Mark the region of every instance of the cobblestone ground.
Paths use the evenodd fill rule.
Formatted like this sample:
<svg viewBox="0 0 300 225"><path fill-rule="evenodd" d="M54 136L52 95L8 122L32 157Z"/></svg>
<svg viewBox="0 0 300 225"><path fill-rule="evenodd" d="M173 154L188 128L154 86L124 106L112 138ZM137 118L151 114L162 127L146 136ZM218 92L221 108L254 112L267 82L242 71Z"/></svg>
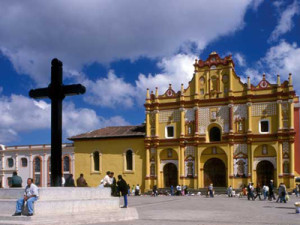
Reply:
<svg viewBox="0 0 300 225"><path fill-rule="evenodd" d="M260 201L257 199L254 201L249 201L245 198L240 198L236 197L230 198L224 195L220 195L213 198L207 198L203 196L160 196L156 197L144 196L135 197L135 196L129 197L129 207L133 207L137 208L139 215L139 220L114 223L104 223L109 225L118 224L146 225L151 224L161 225L168 224L174 225L189 224L193 225L204 224L289 224L300 224L300 214L296 214L295 211L294 202L300 201L300 198L296 198L295 196L291 196L289 203L277 203L274 201Z"/></svg>

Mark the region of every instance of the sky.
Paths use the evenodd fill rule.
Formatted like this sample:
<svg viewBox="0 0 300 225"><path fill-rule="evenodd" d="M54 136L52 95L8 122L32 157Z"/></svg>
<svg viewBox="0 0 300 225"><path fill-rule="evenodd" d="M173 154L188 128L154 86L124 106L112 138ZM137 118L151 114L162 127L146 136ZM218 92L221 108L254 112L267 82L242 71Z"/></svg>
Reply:
<svg viewBox="0 0 300 225"><path fill-rule="evenodd" d="M50 84L51 59L58 57L63 63L65 85L79 83L83 84L88 89L84 95L66 97L63 102L63 142L68 142L68 137L108 126L136 125L144 122L145 118L144 102L147 88L153 90L158 86L160 95L166 91L170 82L177 93L182 82L186 88L193 75L193 64L195 59L205 60L211 52L216 51L222 58L231 54L235 63L235 72L245 81L248 75L256 86L265 72L268 81L274 82L278 73L282 81L287 80L289 72L293 74L294 87L299 95L300 80L300 0L277 0L273 1L261 0L162 0L57 0L45 1L1 0L0 5L0 144L11 145L50 144L50 120L51 102L47 99L34 100L27 95L30 89L46 87Z"/></svg>

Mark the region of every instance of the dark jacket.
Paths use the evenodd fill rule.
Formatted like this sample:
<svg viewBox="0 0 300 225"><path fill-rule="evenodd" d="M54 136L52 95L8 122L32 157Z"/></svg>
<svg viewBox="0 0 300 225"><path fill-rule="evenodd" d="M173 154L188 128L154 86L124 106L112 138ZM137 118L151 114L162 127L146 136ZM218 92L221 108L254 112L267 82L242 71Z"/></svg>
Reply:
<svg viewBox="0 0 300 225"><path fill-rule="evenodd" d="M75 187L75 185L73 177L69 177L66 179L65 186L66 187Z"/></svg>
<svg viewBox="0 0 300 225"><path fill-rule="evenodd" d="M128 188L126 181L124 179L120 179L117 183L119 190L122 194L123 196L127 194L128 194L128 190L127 186Z"/></svg>
<svg viewBox="0 0 300 225"><path fill-rule="evenodd" d="M14 175L11 180L11 187L22 187L22 178L20 176L16 175Z"/></svg>
<svg viewBox="0 0 300 225"><path fill-rule="evenodd" d="M85 179L83 177L79 177L77 180L77 187L87 187L88 186Z"/></svg>

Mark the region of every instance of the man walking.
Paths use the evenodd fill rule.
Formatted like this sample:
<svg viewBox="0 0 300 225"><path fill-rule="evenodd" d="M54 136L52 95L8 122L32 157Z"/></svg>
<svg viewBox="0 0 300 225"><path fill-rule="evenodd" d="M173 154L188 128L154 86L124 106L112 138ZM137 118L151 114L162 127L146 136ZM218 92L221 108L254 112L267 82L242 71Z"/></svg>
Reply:
<svg viewBox="0 0 300 225"><path fill-rule="evenodd" d="M118 181L117 183L119 190L122 194L124 198L124 205L120 208L127 208L128 204L127 200L127 196L128 192L127 185L126 181L123 179L121 175L118 175Z"/></svg>
<svg viewBox="0 0 300 225"><path fill-rule="evenodd" d="M33 179L32 178L28 178L27 181L27 185L25 189L24 196L24 197L19 199L16 204L16 212L12 215L15 216L21 216L22 208L23 204L24 206L25 201L27 202L28 212L27 216L32 216L33 214L33 204L36 200L37 201L39 195L38 194L38 187L33 183Z"/></svg>

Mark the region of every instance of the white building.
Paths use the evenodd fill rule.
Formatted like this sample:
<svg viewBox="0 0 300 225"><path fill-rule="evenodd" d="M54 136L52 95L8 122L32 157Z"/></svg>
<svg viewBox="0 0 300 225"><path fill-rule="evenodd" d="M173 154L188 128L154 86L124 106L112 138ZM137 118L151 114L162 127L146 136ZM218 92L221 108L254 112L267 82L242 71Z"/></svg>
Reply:
<svg viewBox="0 0 300 225"><path fill-rule="evenodd" d="M34 183L41 187L45 187L50 186L51 178L51 166L50 162L51 152L51 145L37 145L15 146L8 146L0 145L0 153L1 157L0 164L0 182L2 183L2 187L6 188L9 187L9 183L13 173L15 171L21 176L23 181L22 185L25 186L26 185L26 181L29 177L34 179ZM74 147L72 143L62 145L62 166L64 177L67 178L69 174L75 174L75 166Z"/></svg>

